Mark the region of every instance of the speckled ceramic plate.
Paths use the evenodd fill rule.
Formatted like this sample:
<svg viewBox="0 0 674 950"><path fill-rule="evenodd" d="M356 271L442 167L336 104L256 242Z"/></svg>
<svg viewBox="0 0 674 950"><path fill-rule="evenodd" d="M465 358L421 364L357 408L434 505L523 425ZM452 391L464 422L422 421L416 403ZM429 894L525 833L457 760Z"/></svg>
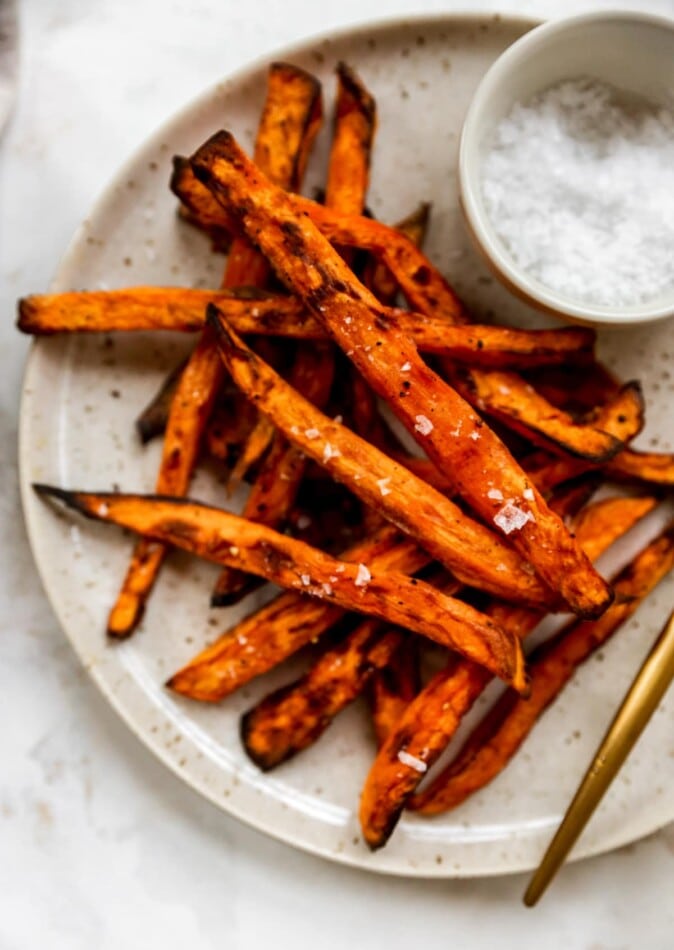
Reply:
<svg viewBox="0 0 674 950"><path fill-rule="evenodd" d="M159 448L141 449L134 435L134 416L188 344L185 338L127 337L41 340L32 351L26 375L21 425L22 489L28 527L38 567L59 620L89 672L128 725L161 760L212 802L248 823L291 844L338 861L379 872L442 877L494 874L530 868L537 862L604 727L674 597L663 586L618 638L586 665L501 777L454 813L433 820L405 817L385 850L371 855L361 842L356 814L359 790L374 751L364 711L358 704L345 712L316 746L270 775L262 775L244 756L238 738L238 716L272 686L293 678L292 663L214 707L181 700L161 687L167 676L240 615L240 610L209 612L206 603L215 568L177 554L165 568L139 633L122 646L105 643L104 622L129 557L130 541L115 529L61 516L35 498L29 487L33 480L91 489L152 490ZM457 142L463 116L477 82L498 54L533 24L521 20L445 17L364 27L305 44L279 54L319 74L331 96L335 63L344 58L359 70L378 98L380 121L369 203L384 220L395 220L423 199L433 201L433 218L427 249L477 311L522 323L536 319L493 282L469 248L458 215L455 170ZM167 188L172 154L188 154L218 127L227 126L250 145L264 91L266 63L259 63L211 90L150 138L120 173L77 234L59 270L55 289L153 284L217 285L222 266L202 237L176 219L174 201ZM644 835L674 817L674 695L658 714L583 838L576 856L599 852ZM626 376L645 378L650 414L645 443L671 449L669 418L674 324L606 337L602 355ZM328 133L324 133L312 164L307 189L322 182ZM196 497L224 499L206 475L200 475L192 491Z"/></svg>

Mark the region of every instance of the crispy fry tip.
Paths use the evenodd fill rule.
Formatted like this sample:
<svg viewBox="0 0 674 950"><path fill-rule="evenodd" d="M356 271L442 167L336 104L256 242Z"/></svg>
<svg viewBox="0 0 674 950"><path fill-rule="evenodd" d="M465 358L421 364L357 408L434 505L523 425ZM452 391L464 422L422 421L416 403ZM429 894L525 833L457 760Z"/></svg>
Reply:
<svg viewBox="0 0 674 950"><path fill-rule="evenodd" d="M179 196L176 187L182 174L183 174L186 168L189 168L190 164L189 160L183 156L179 155L174 155L172 159L172 171L169 183L170 190L175 194Z"/></svg>
<svg viewBox="0 0 674 950"><path fill-rule="evenodd" d="M240 601L241 597L240 593L238 590L231 593L218 591L213 591L210 598L209 604L211 608L220 608L234 605Z"/></svg>
<svg viewBox="0 0 674 950"><path fill-rule="evenodd" d="M58 500L68 507L78 510L82 510L77 497L77 493L44 483L33 482L32 485L33 490L41 497Z"/></svg>
<svg viewBox="0 0 674 950"><path fill-rule="evenodd" d="M277 765L282 763L283 759L275 760L266 756L262 753L256 750L254 744L249 741L249 737L252 729L252 719L255 711L255 707L241 716L239 727L240 740L247 756L262 772L269 772Z"/></svg>
<svg viewBox="0 0 674 950"><path fill-rule="evenodd" d="M133 617L133 622L122 628L107 626L106 629L106 635L109 640L114 641L123 641L129 638L134 633L144 614L144 610L142 610Z"/></svg>
<svg viewBox="0 0 674 950"><path fill-rule="evenodd" d="M365 843L371 852L376 852L386 845L397 825L403 810L403 805L387 814L385 823L374 828L366 825L361 826Z"/></svg>
<svg viewBox="0 0 674 950"><path fill-rule="evenodd" d="M270 64L269 72L275 72L286 73L295 77L301 77L314 92L315 96L321 93L321 83L315 76L298 66L284 61L275 61Z"/></svg>
<svg viewBox="0 0 674 950"><path fill-rule="evenodd" d="M211 163L216 157L225 161L232 161L236 154L236 143L233 135L225 130L220 130L212 135L206 142L201 145L190 159L189 163L196 178L206 186L212 179Z"/></svg>
<svg viewBox="0 0 674 950"><path fill-rule="evenodd" d="M214 333L219 351L226 364L230 356L237 355L247 360L249 359L249 351L240 347L240 340L222 313L214 303L208 303L206 313L206 321Z"/></svg>
<svg viewBox="0 0 674 950"><path fill-rule="evenodd" d="M337 65L335 71L340 81L352 97L357 100L362 111L368 122L373 123L376 117L376 101L369 91L364 86L357 74L346 62L340 61Z"/></svg>
<svg viewBox="0 0 674 950"><path fill-rule="evenodd" d="M19 331L26 334L30 334L33 332L32 325L32 317L33 313L32 296L21 298L17 301L17 315L16 326Z"/></svg>

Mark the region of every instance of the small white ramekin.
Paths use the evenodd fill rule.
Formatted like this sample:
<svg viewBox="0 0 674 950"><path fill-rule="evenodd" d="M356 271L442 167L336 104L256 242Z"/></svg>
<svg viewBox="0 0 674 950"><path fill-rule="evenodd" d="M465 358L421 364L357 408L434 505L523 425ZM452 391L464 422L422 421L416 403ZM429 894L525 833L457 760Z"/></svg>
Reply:
<svg viewBox="0 0 674 950"><path fill-rule="evenodd" d="M463 127L459 160L459 187L462 210L471 235L497 277L515 293L540 310L568 320L595 325L627 326L659 320L674 315L674 289L644 304L622 307L596 306L568 298L544 285L518 266L497 234L484 206L481 190L481 164L494 129L518 101L524 101L553 84L572 78L591 77L656 102L674 106L674 21L635 12L600 12L547 23L524 35L503 53L485 75L474 96Z"/></svg>

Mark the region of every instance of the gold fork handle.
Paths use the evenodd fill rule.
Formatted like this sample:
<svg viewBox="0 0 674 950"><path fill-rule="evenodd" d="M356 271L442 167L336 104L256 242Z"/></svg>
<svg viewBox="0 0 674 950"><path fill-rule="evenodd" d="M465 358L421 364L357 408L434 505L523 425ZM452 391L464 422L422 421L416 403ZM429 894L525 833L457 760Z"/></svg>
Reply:
<svg viewBox="0 0 674 950"><path fill-rule="evenodd" d="M546 889L577 839L658 705L674 676L674 612L670 617L636 676L602 741L558 829L528 886L523 899L526 906L534 906Z"/></svg>

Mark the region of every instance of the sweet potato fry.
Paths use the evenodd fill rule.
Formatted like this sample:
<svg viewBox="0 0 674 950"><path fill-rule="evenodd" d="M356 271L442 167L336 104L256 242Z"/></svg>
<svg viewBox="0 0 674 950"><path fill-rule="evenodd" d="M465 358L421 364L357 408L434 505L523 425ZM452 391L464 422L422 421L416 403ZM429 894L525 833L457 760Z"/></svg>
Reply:
<svg viewBox="0 0 674 950"><path fill-rule="evenodd" d="M309 156L322 123L323 113L321 86L316 78L295 65L282 62L275 62L270 65L266 98L255 145L255 161L273 181L279 183L290 191L297 191L301 186Z"/></svg>
<svg viewBox="0 0 674 950"><path fill-rule="evenodd" d="M242 741L250 757L266 772L314 743L331 723L337 714L360 695L368 684L374 687L378 676L384 677L378 688L373 713L377 738L380 743L401 712L419 690L417 638L403 630L390 628L378 621L367 620L360 624L337 644L326 649L303 676L267 696L243 717L241 727ZM455 594L461 585L446 581L442 589L445 594Z"/></svg>
<svg viewBox="0 0 674 950"><path fill-rule="evenodd" d="M421 687L418 646L417 638L407 635L401 641L386 663L375 671L369 683L369 699L377 746L381 746L400 719L406 708L418 693Z"/></svg>
<svg viewBox="0 0 674 950"><path fill-rule="evenodd" d="M625 449L610 462L604 469L607 475L622 480L636 480L656 485L669 486L674 485L674 454L643 452L631 449Z"/></svg>
<svg viewBox="0 0 674 950"><path fill-rule="evenodd" d="M465 515L455 504L336 421L330 419L305 400L246 346L221 319L216 308L211 307L211 320L221 353L232 378L261 411L267 414L274 424L308 456L323 466L364 501L413 537L461 580L486 590L531 603L549 602L549 595L536 578L524 569L519 558L499 537Z"/></svg>
<svg viewBox="0 0 674 950"><path fill-rule="evenodd" d="M453 322L467 323L467 315L460 302L445 280L411 242L391 228L368 219L336 215L306 199L295 198L292 203L295 213L308 215L329 241L373 250L391 270L412 307L424 314L437 313L440 306ZM480 392L485 408L493 401L495 411L506 416L505 409L512 409L516 414L515 423L526 417L536 433L556 444L562 443L574 452L589 455L596 460L616 453L620 447L615 439L595 433L595 426L577 426L543 397L527 390L524 382L515 378L490 381L481 371L475 370L464 384L470 390ZM499 399L501 387L519 398L509 400ZM232 208L228 206L223 218L231 221Z"/></svg>
<svg viewBox="0 0 674 950"><path fill-rule="evenodd" d="M281 188L295 185L304 168L307 152L318 130L322 111L320 88L315 79L303 71L283 63L274 63L269 70L266 100L255 143L255 158ZM157 493L180 496L187 492L203 434L223 378L223 368L209 334L205 329L183 372L172 401L164 439L162 459L156 483ZM137 626L167 551L165 545L141 538L136 545L118 597L109 615L107 629L109 636L119 639L128 637ZM268 273L268 263L241 236L232 243L223 282L230 286L263 281Z"/></svg>
<svg viewBox="0 0 674 950"><path fill-rule="evenodd" d="M207 452L214 458L224 462L229 468L233 467L241 446L245 443L256 421L256 411L237 389L235 393L227 393L225 400L221 397L213 411L205 435L205 444Z"/></svg>
<svg viewBox="0 0 674 950"><path fill-rule="evenodd" d="M642 430L644 405L640 383L633 381L619 387L607 403L596 410L595 419L600 428L614 435L622 441L627 442ZM674 478L673 457L667 454L641 453L626 447L607 462L597 467L609 477L619 480L635 480L664 485L672 484ZM544 492L548 486L560 483L594 467L589 461L564 455L553 461L546 455L533 455L528 462L527 470Z"/></svg>
<svg viewBox="0 0 674 950"><path fill-rule="evenodd" d="M59 294L33 295L19 301L18 328L23 332L39 336L68 332L102 332L164 330L187 332L203 329L207 303L215 303L238 333L286 337L299 340L324 340L328 337L321 325L296 298L267 293L248 287L217 290L136 287L123 290L70 292ZM395 308L386 308L386 315L411 337L422 352L450 357L461 363L498 368L525 368L554 365L571 361L582 362L591 357L595 333L585 328L572 327L555 330L520 330L506 327L471 325L453 326L442 318L422 315Z"/></svg>
<svg viewBox="0 0 674 950"><path fill-rule="evenodd" d="M512 373L500 372L476 373L468 368L462 370L455 366L449 376L450 381L466 400L473 405L545 447L564 451L592 462L604 462L616 455L622 446L621 441L609 433L588 425L579 425L564 411L554 407L521 378Z"/></svg>
<svg viewBox="0 0 674 950"><path fill-rule="evenodd" d="M374 101L354 72L341 62L337 67L338 77L337 111L330 157L325 201L327 205L351 213L362 213L369 179L370 154L374 133L376 111ZM266 459L252 487L243 512L244 517L275 527L283 523L295 500L305 470L304 455L276 429ZM327 343L312 347L299 345L289 379L291 383L302 395L319 408L326 404L330 395L334 373L334 355L332 345ZM217 581L211 600L212 607L234 603L253 586L241 572L224 567Z"/></svg>
<svg viewBox="0 0 674 950"><path fill-rule="evenodd" d="M331 723L337 714L360 695L373 673L389 661L402 641L402 632L384 627L378 620L365 620L338 644L323 653L306 674L294 682L273 692L243 716L241 723L242 742L249 757L264 771L268 771L314 743Z"/></svg>
<svg viewBox="0 0 674 950"><path fill-rule="evenodd" d="M243 517L273 527L282 526L296 497L305 467L305 456L297 447L289 443L267 418L262 416L273 429L274 434L269 451L251 488L242 513ZM334 366L327 342L306 350L296 361L291 371L291 382L300 393L313 404L320 405L326 402L331 389ZM220 574L211 598L211 606L223 606L235 603L255 586L244 573L227 567Z"/></svg>
<svg viewBox="0 0 674 950"><path fill-rule="evenodd" d="M214 350L210 339L204 334L192 354L181 376L172 402L164 438L162 459L156 485L158 493L180 496L186 493L195 464L202 434L217 394L217 387L211 384L216 373L218 387L223 374L221 367L216 368L213 360ZM167 552L166 545L141 537L135 545L129 566L116 600L109 614L107 626L108 637L123 639L132 634L142 617L146 603ZM197 401L193 396L196 392L204 397Z"/></svg>
<svg viewBox="0 0 674 950"><path fill-rule="evenodd" d="M615 579L616 601L603 617L596 621L572 623L551 641L546 642L531 654L532 693L523 704L513 692L507 691L477 727L448 767L422 792L417 795L408 805L425 814L437 814L455 807L498 775L514 755L541 715L572 677L576 668L613 635L620 626L631 616L646 597L674 566L674 527L669 526L659 537L648 545Z"/></svg>
<svg viewBox="0 0 674 950"><path fill-rule="evenodd" d="M588 561L559 518L552 513L502 443L460 397L423 363L411 339L388 321L374 298L357 280L307 217L297 215L285 195L271 184L237 146L232 136L221 132L206 143L191 160L194 172L241 221L243 229L260 247L289 288L303 300L356 365L373 389L388 401L401 422L424 447L431 458L455 480L457 491L481 516L508 534L514 546L533 566L543 580L580 616L594 616L603 611L612 598L609 588ZM496 509L488 492L498 488L506 500L503 509Z"/></svg>
<svg viewBox="0 0 674 950"><path fill-rule="evenodd" d="M258 416L245 442L228 478L228 488L230 492L244 479L249 471L260 462L270 448L275 434L275 426L264 416Z"/></svg>
<svg viewBox="0 0 674 950"><path fill-rule="evenodd" d="M136 419L135 426L142 444L146 444L154 438L164 432L168 418L171 404L180 377L186 365L185 361L181 361L167 376L158 391Z"/></svg>
<svg viewBox="0 0 674 950"><path fill-rule="evenodd" d="M364 565L337 560L299 541L225 511L182 499L120 494L73 492L37 484L34 488L40 495L56 499L88 517L126 527L152 539L179 547L208 560L233 566L266 578L285 588L296 589L309 596L328 599L343 608L371 615L422 634L465 655L522 691L527 687L523 659L517 639L501 631L495 624L472 607L442 593L432 586L395 571L374 574Z"/></svg>
<svg viewBox="0 0 674 950"><path fill-rule="evenodd" d="M182 694L197 700L216 702L254 677L268 671L308 643L316 640L343 616L344 611L325 600L317 601L292 592L286 592L250 615L220 636L208 647L202 651L168 681L167 685ZM370 537L356 543L340 555L341 560L366 563L372 571L400 571L411 575L428 564L430 557L412 542L402 540L398 531L391 525L384 525Z"/></svg>
<svg viewBox="0 0 674 950"><path fill-rule="evenodd" d="M574 518L574 529L589 557L594 561L617 540L624 535L638 522L656 507L657 499L649 496L639 497L612 497L597 501L580 511Z"/></svg>
<svg viewBox="0 0 674 950"><path fill-rule="evenodd" d="M363 282L381 303L388 305L393 304L398 294L399 288L397 281L385 263L374 256L370 255L363 272ZM424 202L408 216L395 224L395 230L404 235L418 247L422 247L428 226L430 217L431 204Z"/></svg>
<svg viewBox="0 0 674 950"><path fill-rule="evenodd" d="M362 793L360 815L365 839L371 848L376 849L384 845L392 832L402 811L427 771L437 760L451 740L462 720L489 682L489 677L474 665L452 657L445 669L437 673L409 705L381 749L369 773ZM614 498L594 503L577 516L575 526L578 538L589 556L597 557L652 509L656 503L655 499ZM542 614L506 605L494 604L489 612L521 640L538 624ZM570 501L568 494L565 503Z"/></svg>
<svg viewBox="0 0 674 950"><path fill-rule="evenodd" d="M175 155L173 159L173 167L170 182L170 189L180 201L179 215L193 225L210 235L215 233L232 235L238 231L235 221L228 215L206 187L194 176L189 159L183 156Z"/></svg>
<svg viewBox="0 0 674 950"><path fill-rule="evenodd" d="M329 162L325 198L325 205L348 214L362 214L368 186L371 152L376 126L376 107L374 99L353 70L341 61L337 67L338 85L333 139Z"/></svg>

